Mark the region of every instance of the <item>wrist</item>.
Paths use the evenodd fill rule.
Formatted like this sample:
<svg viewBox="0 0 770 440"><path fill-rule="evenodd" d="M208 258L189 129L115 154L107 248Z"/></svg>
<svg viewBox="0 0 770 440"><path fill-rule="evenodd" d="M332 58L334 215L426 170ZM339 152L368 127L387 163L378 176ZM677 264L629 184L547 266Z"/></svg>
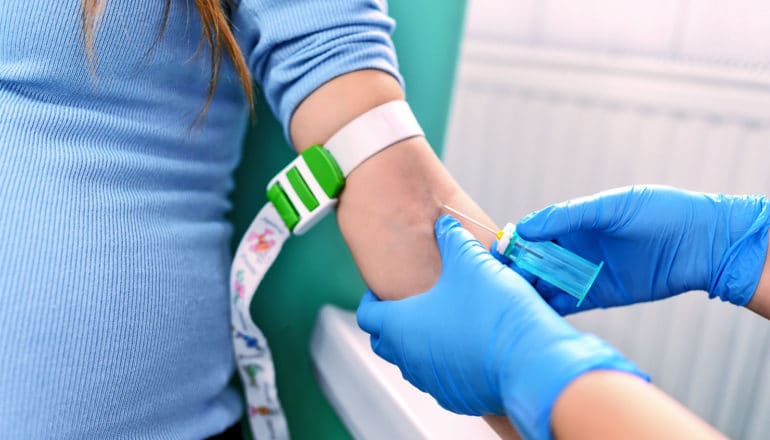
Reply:
<svg viewBox="0 0 770 440"><path fill-rule="evenodd" d="M764 317L770 319L770 259L767 254L767 244L766 242L765 251L766 253L763 268L756 288L751 299L746 306L747 308Z"/></svg>
<svg viewBox="0 0 770 440"><path fill-rule="evenodd" d="M629 373L645 380L649 378L611 346L595 336L574 331L572 335L564 337L545 347L541 346L532 348L527 357L506 360L507 367L501 369L499 381L505 410L519 431L527 438L551 438L551 417L554 405L558 398L573 381L587 373L598 370L608 370Z"/></svg>
<svg viewBox="0 0 770 440"><path fill-rule="evenodd" d="M748 304L757 290L759 281L762 274L768 247L768 229L770 225L770 207L766 198L758 196L738 197L728 208L725 228L731 232L740 230L740 235L731 240L730 246L725 252L710 285L708 290L711 297L718 297L739 306L744 306Z"/></svg>

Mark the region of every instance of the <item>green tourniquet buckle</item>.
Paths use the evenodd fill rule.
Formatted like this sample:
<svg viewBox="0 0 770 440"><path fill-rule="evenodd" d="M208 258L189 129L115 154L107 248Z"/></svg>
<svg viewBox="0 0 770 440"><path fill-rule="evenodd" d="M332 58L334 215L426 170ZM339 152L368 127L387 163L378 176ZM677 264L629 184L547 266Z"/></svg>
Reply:
<svg viewBox="0 0 770 440"><path fill-rule="evenodd" d="M274 206L289 230L296 235L301 235L323 218L337 204L337 197L344 187L345 181L342 171L330 152L319 145L314 145L303 152L269 182L267 189L267 198Z"/></svg>

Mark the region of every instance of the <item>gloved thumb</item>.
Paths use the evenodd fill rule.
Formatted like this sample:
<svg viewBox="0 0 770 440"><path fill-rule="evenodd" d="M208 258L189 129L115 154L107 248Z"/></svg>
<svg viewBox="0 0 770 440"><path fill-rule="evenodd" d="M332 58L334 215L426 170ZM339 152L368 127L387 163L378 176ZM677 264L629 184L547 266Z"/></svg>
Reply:
<svg viewBox="0 0 770 440"><path fill-rule="evenodd" d="M435 234L442 262L442 269L456 256L463 254L464 258L473 258L473 255L467 255L468 252L479 254L486 253L486 250L470 232L463 228L459 221L449 215L443 215L435 222Z"/></svg>
<svg viewBox="0 0 770 440"><path fill-rule="evenodd" d="M552 205L543 209L531 213L521 219L516 226L516 231L522 238L532 241L546 241L551 240L564 233L568 232L569 225L567 208L556 205Z"/></svg>
<svg viewBox="0 0 770 440"><path fill-rule="evenodd" d="M615 226L627 211L634 200L642 198L648 190L644 187L632 188L619 188L549 206L539 211L534 212L522 218L516 226L516 230L523 239L534 241L548 241L573 232L592 230L606 230Z"/></svg>
<svg viewBox="0 0 770 440"><path fill-rule="evenodd" d="M599 201L595 199L585 199L565 202L549 206L543 209L529 214L520 220L516 226L516 231L524 240L537 241L547 241L555 239L563 235L578 231L592 228L595 224L598 210L597 205Z"/></svg>
<svg viewBox="0 0 770 440"><path fill-rule="evenodd" d="M393 317L389 316L390 310L394 302L390 301L380 301L371 291L367 290L363 296L357 310L357 323L361 329L370 334L370 342L372 350L382 358L392 363L395 361L394 352L392 345L393 335L383 335L383 330L385 321L389 320L393 323Z"/></svg>
<svg viewBox="0 0 770 440"><path fill-rule="evenodd" d="M368 289L363 296L358 307L356 315L358 324L360 328L374 337L379 337L382 324L385 318L385 305Z"/></svg>

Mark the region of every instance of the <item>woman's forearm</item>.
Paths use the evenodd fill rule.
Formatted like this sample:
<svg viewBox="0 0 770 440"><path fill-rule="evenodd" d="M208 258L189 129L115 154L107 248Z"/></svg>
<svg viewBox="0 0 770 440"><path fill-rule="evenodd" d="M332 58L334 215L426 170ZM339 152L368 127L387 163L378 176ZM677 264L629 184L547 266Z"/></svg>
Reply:
<svg viewBox="0 0 770 440"><path fill-rule="evenodd" d="M363 163L348 176L337 212L340 228L367 285L383 298L401 298L425 291L435 282L440 270L440 261L433 233L433 225L442 212L442 204L448 204L491 224L493 223L461 189L444 168L424 137L408 139L386 149ZM384 72L365 70L341 76L320 87L303 102L294 114L291 125L291 136L296 148L300 151L316 143L323 143L334 133L357 116L378 105L403 98L403 93L396 80ZM489 246L494 238L489 233L478 233L482 242ZM473 232L481 232L474 225L465 225Z"/></svg>
<svg viewBox="0 0 770 440"><path fill-rule="evenodd" d="M441 264L434 236L434 223L441 213L442 205L446 203L493 225L491 221L483 212L461 189L444 168L424 138L414 138L392 146L366 161L348 176L337 212L339 225L363 278L369 287L383 298L403 298L427 290L438 277ZM405 98L397 80L384 72L367 70L343 75L320 87L299 106L292 119L290 130L293 143L298 152L316 143L322 144L338 130L359 115L381 104ZM504 438L517 438L515 431L504 416L485 416L485 420ZM470 224L464 224L488 247L494 238Z"/></svg>

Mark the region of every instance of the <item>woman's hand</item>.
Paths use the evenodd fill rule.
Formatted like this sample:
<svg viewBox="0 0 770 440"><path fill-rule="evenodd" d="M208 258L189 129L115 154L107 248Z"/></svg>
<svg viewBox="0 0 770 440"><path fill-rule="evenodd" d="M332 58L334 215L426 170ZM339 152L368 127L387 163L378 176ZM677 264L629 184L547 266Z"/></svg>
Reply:
<svg viewBox="0 0 770 440"><path fill-rule="evenodd" d="M633 186L604 192L588 197L550 206L526 217L517 225L517 231L524 239L538 241L551 240L593 262L604 261L605 266L579 309L571 296L540 280L535 280L534 285L544 298L562 315L598 307L605 308L661 299L692 290L707 290L711 296L743 306L751 299L762 271L767 249L770 212L766 198L759 196L737 196L711 195L658 186Z"/></svg>
<svg viewBox="0 0 770 440"><path fill-rule="evenodd" d="M526 438L547 438L550 431L550 414L554 402L561 392L573 379L590 370L609 369L631 372L641 376L637 369L612 348L597 338L577 331L555 313L526 281L493 258L486 249L451 217L443 216L436 222L435 229L442 265L438 282L425 293L398 301L380 301L370 292L366 293L358 309L358 321L361 328L371 334L372 347L377 354L398 366L405 378L418 388L431 394L443 407L461 414L507 414Z"/></svg>

